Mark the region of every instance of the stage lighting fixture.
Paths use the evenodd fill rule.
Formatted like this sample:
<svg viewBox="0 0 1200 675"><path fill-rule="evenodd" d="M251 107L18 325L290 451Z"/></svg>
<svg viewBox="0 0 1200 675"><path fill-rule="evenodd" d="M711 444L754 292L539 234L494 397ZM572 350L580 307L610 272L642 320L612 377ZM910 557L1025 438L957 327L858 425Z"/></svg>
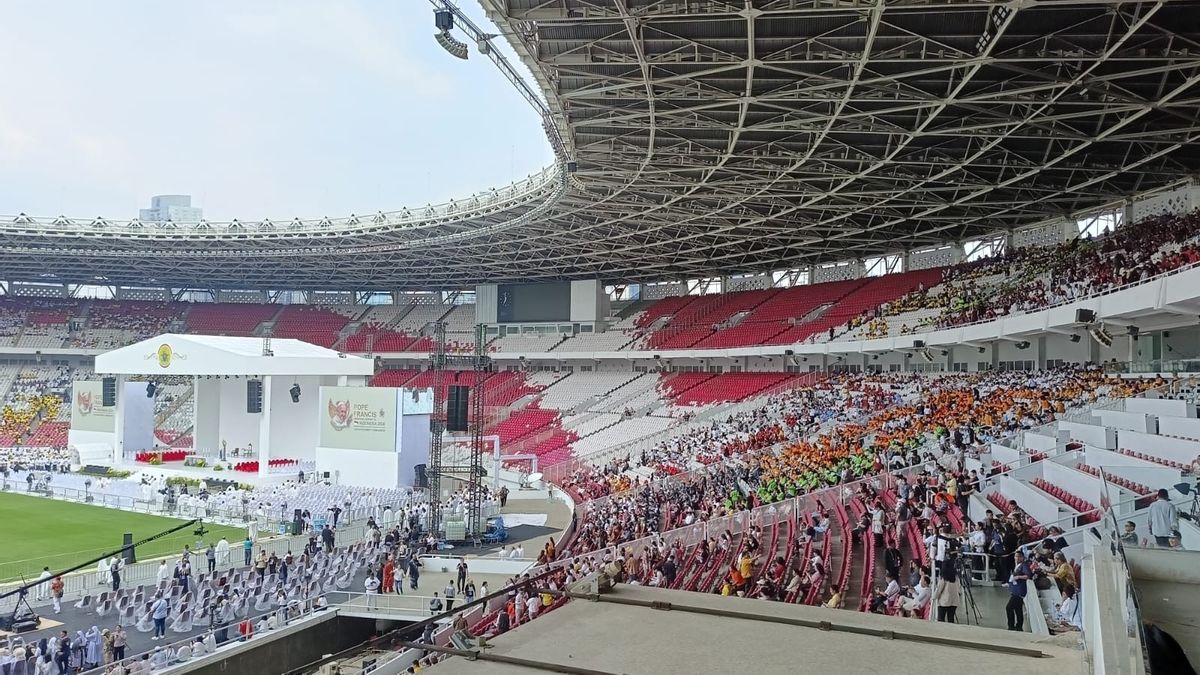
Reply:
<svg viewBox="0 0 1200 675"><path fill-rule="evenodd" d="M1140 332L1140 327L1131 325L1127 327L1127 332L1129 336L1133 339L1138 339Z"/></svg>
<svg viewBox="0 0 1200 675"><path fill-rule="evenodd" d="M457 58L465 60L469 58L469 49L467 44L457 40L445 31L443 31L435 34L435 39L448 53Z"/></svg>
<svg viewBox="0 0 1200 675"><path fill-rule="evenodd" d="M986 348L982 346L977 348L978 353L982 354L986 352Z"/></svg>
<svg viewBox="0 0 1200 675"><path fill-rule="evenodd" d="M1081 336L1077 334L1071 334L1069 337L1070 342L1075 343L1076 343L1080 342L1081 338Z"/></svg>
<svg viewBox="0 0 1200 675"><path fill-rule="evenodd" d="M297 384L295 384L290 388L289 393L293 403L299 403L301 394L301 387Z"/></svg>
<svg viewBox="0 0 1200 675"><path fill-rule="evenodd" d="M151 382L147 384L146 391L146 398L154 398L157 388L156 384Z"/></svg>
<svg viewBox="0 0 1200 675"><path fill-rule="evenodd" d="M1028 349L1030 347L1030 343L1027 341L1021 341L1016 343L1016 348L1020 350Z"/></svg>

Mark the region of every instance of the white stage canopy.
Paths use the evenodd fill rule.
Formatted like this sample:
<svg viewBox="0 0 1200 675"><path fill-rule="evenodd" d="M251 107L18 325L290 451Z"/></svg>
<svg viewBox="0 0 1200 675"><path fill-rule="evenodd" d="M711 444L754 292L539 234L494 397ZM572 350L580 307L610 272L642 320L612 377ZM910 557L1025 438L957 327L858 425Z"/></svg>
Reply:
<svg viewBox="0 0 1200 675"><path fill-rule="evenodd" d="M155 405L147 383L164 377L183 377L192 379L192 423L190 428L195 454L226 461L226 450L254 448L260 476L268 474L272 457L315 462L320 420L329 416L320 408L322 387L365 387L374 372L374 360L346 354L293 339L270 339L270 354L264 354L264 338L165 334L96 356L95 369L98 376L115 378L116 406L102 407L103 381L75 382L75 406L68 442L78 448L111 448L114 463L129 461L139 452L154 449ZM251 411L250 381L260 382L257 409Z"/></svg>
<svg viewBox="0 0 1200 675"><path fill-rule="evenodd" d="M370 359L346 354L293 339L270 339L271 356L264 356L264 338L165 334L96 356L94 369L100 375L269 376L273 375L344 376L370 376L374 374L374 362Z"/></svg>

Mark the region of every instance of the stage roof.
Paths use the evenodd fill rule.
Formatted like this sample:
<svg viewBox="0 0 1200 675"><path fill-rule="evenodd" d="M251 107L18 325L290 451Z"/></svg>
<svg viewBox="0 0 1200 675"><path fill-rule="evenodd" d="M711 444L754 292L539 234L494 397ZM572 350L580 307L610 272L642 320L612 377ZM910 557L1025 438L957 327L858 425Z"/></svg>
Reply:
<svg viewBox="0 0 1200 675"><path fill-rule="evenodd" d="M259 376L274 375L299 376L371 376L374 372L374 360L346 354L293 339L271 339L271 356L263 356L264 338L165 334L96 356L96 373L106 375Z"/></svg>

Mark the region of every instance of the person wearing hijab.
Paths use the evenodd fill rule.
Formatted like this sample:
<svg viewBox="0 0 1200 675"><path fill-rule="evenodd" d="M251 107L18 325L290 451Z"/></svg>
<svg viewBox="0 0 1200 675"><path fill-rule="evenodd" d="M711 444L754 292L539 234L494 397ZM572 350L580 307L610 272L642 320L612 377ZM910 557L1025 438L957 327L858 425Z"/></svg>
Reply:
<svg viewBox="0 0 1200 675"><path fill-rule="evenodd" d="M55 665L49 653L37 657L35 665L34 675L53 675Z"/></svg>
<svg viewBox="0 0 1200 675"><path fill-rule="evenodd" d="M72 661L76 666L83 667L86 650L87 638L84 631L77 631L75 637L72 641L71 645Z"/></svg>
<svg viewBox="0 0 1200 675"><path fill-rule="evenodd" d="M102 643L102 636L97 626L93 626L85 633L84 644L84 651L82 659L84 665L87 669L98 667L103 662Z"/></svg>

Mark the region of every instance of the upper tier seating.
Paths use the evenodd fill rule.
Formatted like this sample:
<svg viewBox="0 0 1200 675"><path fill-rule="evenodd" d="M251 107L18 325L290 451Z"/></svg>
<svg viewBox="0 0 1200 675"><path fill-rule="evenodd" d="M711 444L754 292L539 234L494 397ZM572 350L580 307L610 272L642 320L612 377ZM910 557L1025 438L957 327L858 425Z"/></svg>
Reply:
<svg viewBox="0 0 1200 675"><path fill-rule="evenodd" d="M274 320L273 333L275 337L297 339L320 346L330 348L336 343L341 331L351 320L344 314L324 307L301 305L287 305Z"/></svg>
<svg viewBox="0 0 1200 675"><path fill-rule="evenodd" d="M568 338L556 347L553 351L564 352L604 352L617 351L634 341L634 335L626 331L613 328L603 332L581 333Z"/></svg>
<svg viewBox="0 0 1200 675"><path fill-rule="evenodd" d="M188 310L186 324L188 332L209 335L244 336L253 336L260 324L271 319L283 306L277 305L230 303L194 303Z"/></svg>
<svg viewBox="0 0 1200 675"><path fill-rule="evenodd" d="M999 255L945 269L940 283L907 293L882 307L879 316L849 337L884 337L895 329L904 334L990 320L1016 313L1035 311L1050 305L1081 298L1200 262L1200 212L1184 215L1166 215L1127 225L1095 240L1080 239L1048 247L1032 247L1008 250ZM919 310L932 310L912 320L900 316Z"/></svg>

